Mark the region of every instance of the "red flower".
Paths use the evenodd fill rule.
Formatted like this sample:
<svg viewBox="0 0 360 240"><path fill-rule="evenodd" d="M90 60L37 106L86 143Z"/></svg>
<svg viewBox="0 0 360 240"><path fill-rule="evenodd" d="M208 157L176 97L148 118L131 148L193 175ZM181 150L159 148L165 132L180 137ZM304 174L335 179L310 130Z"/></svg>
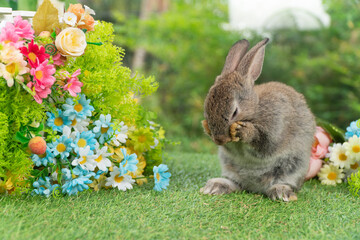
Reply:
<svg viewBox="0 0 360 240"><path fill-rule="evenodd" d="M34 43L33 39L28 45L28 47L24 47L20 48L21 53L26 56L31 67L34 68L39 67L37 66L46 60L49 59L49 55L45 53L45 48Z"/></svg>

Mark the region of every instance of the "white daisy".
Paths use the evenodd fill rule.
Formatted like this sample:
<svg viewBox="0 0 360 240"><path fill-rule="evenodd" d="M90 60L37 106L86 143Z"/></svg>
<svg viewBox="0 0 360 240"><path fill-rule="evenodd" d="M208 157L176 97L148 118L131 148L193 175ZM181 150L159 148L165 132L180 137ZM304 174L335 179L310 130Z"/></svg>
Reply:
<svg viewBox="0 0 360 240"><path fill-rule="evenodd" d="M94 161L94 157L93 155L89 155L90 151L90 146L86 146L85 148L80 148L79 151L79 158L75 159L72 161L72 165L75 166L79 165L83 168L92 171L94 170L96 166L96 162Z"/></svg>
<svg viewBox="0 0 360 240"><path fill-rule="evenodd" d="M329 147L329 153L328 155L330 160L335 166L339 166L341 168L350 168L350 165L354 163L354 159L350 158L346 151L345 145L342 145L338 143L339 144L335 144L331 147Z"/></svg>
<svg viewBox="0 0 360 240"><path fill-rule="evenodd" d="M344 175L341 169L338 167L331 164L330 165L326 164L320 169L320 171L318 174L318 176L322 184L329 185L335 185L342 182L342 178L344 178Z"/></svg>
<svg viewBox="0 0 360 240"><path fill-rule="evenodd" d="M353 160L355 161L359 161L360 159L360 139L358 136L354 135L353 137L349 138L348 142L345 142L344 144L344 148L345 146L347 156Z"/></svg>
<svg viewBox="0 0 360 240"><path fill-rule="evenodd" d="M105 146L100 149L96 149L96 153L93 158L97 167L101 170L104 171L106 171L108 167L111 167L111 161L106 157L108 157L114 154L113 153L109 153L107 152L108 148L109 147Z"/></svg>
<svg viewBox="0 0 360 240"><path fill-rule="evenodd" d="M121 132L117 131L115 137L113 139L113 143L115 146L119 146L122 143L126 143L126 139L128 138L127 134L128 130L128 126L123 123L125 122L120 122L120 131Z"/></svg>
<svg viewBox="0 0 360 240"><path fill-rule="evenodd" d="M120 170L118 167L114 166L113 168L113 172L110 173L110 177L108 178L107 179L106 186L111 186L115 188L116 186L119 190L126 191L127 189L131 189L133 188L132 184L136 181L132 179L131 176L127 175L120 176Z"/></svg>
<svg viewBox="0 0 360 240"><path fill-rule="evenodd" d="M80 132L88 131L87 125L88 127L90 120L86 118L86 119L80 121L75 118L72 121L72 122L70 126L76 131L82 133Z"/></svg>
<svg viewBox="0 0 360 240"><path fill-rule="evenodd" d="M357 173L359 170L359 163L357 162L353 163L355 164L350 165L350 168L344 170L346 179L351 176L352 173Z"/></svg>
<svg viewBox="0 0 360 240"><path fill-rule="evenodd" d="M71 128L67 126L64 126L63 129L63 135L67 137L68 138L70 138L74 140L76 137L76 132L71 132Z"/></svg>
<svg viewBox="0 0 360 240"><path fill-rule="evenodd" d="M76 25L77 20L77 16L74 13L70 12L65 12L63 16L63 19L62 19L67 25L72 26L72 27Z"/></svg>

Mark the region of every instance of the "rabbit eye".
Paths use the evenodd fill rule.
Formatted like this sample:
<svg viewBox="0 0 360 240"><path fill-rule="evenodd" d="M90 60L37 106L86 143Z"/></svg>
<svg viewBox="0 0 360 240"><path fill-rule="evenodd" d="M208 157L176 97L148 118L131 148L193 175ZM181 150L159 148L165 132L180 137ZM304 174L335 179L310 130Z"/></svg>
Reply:
<svg viewBox="0 0 360 240"><path fill-rule="evenodd" d="M233 120L237 115L238 111L238 109L236 108L232 115L231 119Z"/></svg>

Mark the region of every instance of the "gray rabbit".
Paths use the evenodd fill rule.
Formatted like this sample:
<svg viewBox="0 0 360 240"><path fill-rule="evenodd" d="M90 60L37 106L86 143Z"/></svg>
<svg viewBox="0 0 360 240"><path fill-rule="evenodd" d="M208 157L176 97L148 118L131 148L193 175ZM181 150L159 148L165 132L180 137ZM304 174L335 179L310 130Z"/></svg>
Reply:
<svg viewBox="0 0 360 240"><path fill-rule="evenodd" d="M219 156L222 168L222 178L210 179L200 191L205 194L225 194L241 190L264 194L274 200L279 199L285 201L297 200L296 192L301 188L308 169L312 145L316 126L314 117L307 105L303 95L286 85L278 82L270 82L254 86L255 81L261 73L265 52L265 47L270 39L264 39L247 52L249 45L248 40L241 40L235 43L229 51L222 72L216 79L214 84L210 89L205 101L203 126L205 131L219 147Z"/></svg>

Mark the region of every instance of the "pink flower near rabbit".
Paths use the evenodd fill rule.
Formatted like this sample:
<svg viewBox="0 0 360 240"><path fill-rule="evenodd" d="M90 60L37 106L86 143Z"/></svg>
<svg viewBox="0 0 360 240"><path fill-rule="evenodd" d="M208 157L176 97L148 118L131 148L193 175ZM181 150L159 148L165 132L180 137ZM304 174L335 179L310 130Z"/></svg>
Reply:
<svg viewBox="0 0 360 240"><path fill-rule="evenodd" d="M308 180L316 176L317 174L320 170L322 166L323 161L322 160L326 155L328 152L328 148L330 144L332 141L330 135L322 128L318 126L316 128L316 132L314 138L314 142L312 146L311 153L309 168L308 172L306 176L306 180Z"/></svg>
<svg viewBox="0 0 360 240"><path fill-rule="evenodd" d="M314 138L314 142L312 146L311 158L314 159L323 159L326 155L328 152L328 148L330 144L332 141L330 135L322 128L318 126L316 128L316 132Z"/></svg>

